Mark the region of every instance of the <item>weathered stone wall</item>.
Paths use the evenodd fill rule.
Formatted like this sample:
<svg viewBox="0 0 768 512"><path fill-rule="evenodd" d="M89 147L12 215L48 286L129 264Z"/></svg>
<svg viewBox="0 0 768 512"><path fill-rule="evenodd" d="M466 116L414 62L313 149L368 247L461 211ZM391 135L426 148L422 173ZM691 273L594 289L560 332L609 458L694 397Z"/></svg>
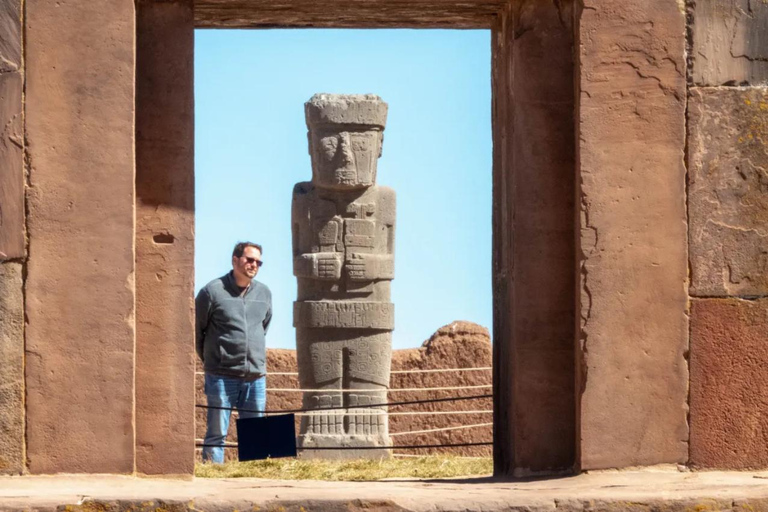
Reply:
<svg viewBox="0 0 768 512"><path fill-rule="evenodd" d="M450 368L491 367L491 344L487 328L468 322L455 322L439 329L419 348L392 351L392 371ZM389 419L389 429L394 445L451 444L492 441L492 427L488 425L476 428L403 435L399 433L455 426L490 423L493 415L485 412L469 414L435 414L391 415ZM296 354L295 350L269 349L267 353L268 375L267 410L293 410L302 408L301 392L273 391L278 388L298 388L297 375L275 375L282 372L293 373L297 371ZM390 380L390 389L405 388L480 386L491 384L491 370L469 372L393 373ZM390 407L390 412L409 412L492 411L492 402L490 398L474 400ZM491 394L491 387L475 389L451 389L431 391L389 391L388 401L393 402ZM447 453L465 456L491 456L491 446L453 448L394 450L394 453L415 454ZM199 441L204 438L206 422L204 409L198 409L196 420L196 436ZM196 390L197 404L205 404L202 374L198 372ZM228 437L228 443L236 440L234 415ZM227 460L236 460L236 450L226 450ZM295 432L299 432L297 419Z"/></svg>
<svg viewBox="0 0 768 512"><path fill-rule="evenodd" d="M574 282L575 278L574 187L575 179L573 14L576 1L545 2L524 0L510 3L500 14L493 31L494 131L494 340L494 369L497 386L494 405L499 426L495 431L495 473L520 475L569 471L575 463L575 426L574 361L575 311Z"/></svg>
<svg viewBox="0 0 768 512"><path fill-rule="evenodd" d="M33 473L80 472L103 473L130 473L134 471L134 279L134 163L134 89L135 13L133 0L27 2L25 12L25 124L30 177L27 189L29 249L26 280L26 425L28 470Z"/></svg>
<svg viewBox="0 0 768 512"><path fill-rule="evenodd" d="M689 7L691 51L689 65L691 83L688 102L688 210L690 222L689 241L691 276L690 420L691 430L690 464L701 468L739 469L768 467L768 404L761 386L768 376L768 234L768 31L768 3L751 0L714 1L698 0Z"/></svg>
<svg viewBox="0 0 768 512"><path fill-rule="evenodd" d="M194 268L194 182L193 51L194 43L192 0L163 1L143 1L137 2L136 172L136 471L145 474L190 474L193 470L194 406L193 402L194 370L193 284Z"/></svg>
<svg viewBox="0 0 768 512"><path fill-rule="evenodd" d="M0 4L0 125L3 129L0 133L0 366L2 377L0 384L0 473L18 474L24 469L24 358L23 263L26 252L24 201L25 172L23 162L24 139L23 130L22 97L23 83L21 17L22 5L20 0L2 0Z"/></svg>
<svg viewBox="0 0 768 512"><path fill-rule="evenodd" d="M685 462L688 456L687 396L688 384L686 353L688 346L687 287L687 231L685 201L685 12L676 0L585 0L579 21L578 132L577 194L580 213L578 241L580 320L578 346L581 362L579 366L579 431L580 460L583 470Z"/></svg>
<svg viewBox="0 0 768 512"><path fill-rule="evenodd" d="M574 13L570 2L478 1L444 7L435 2L358 2L344 13L344 26L494 26L494 280L497 473L567 469L573 461L584 469L681 462L708 468L751 468L768 466L768 410L759 388L768 367L768 291L766 115L768 4L761 0L585 0ZM193 14L187 1L65 0L58 2L0 0L0 368L0 472L111 472L182 473L191 471L191 427L178 430L170 422L191 413L192 350L183 337L190 333L192 261L191 130L191 20L218 26L221 2L203 1ZM292 9L270 7L262 23L335 24L309 1ZM257 7L251 2L225 23L245 27ZM287 395L270 397L271 404L289 406ZM292 386L288 381L272 380L270 386ZM575 337L577 365L569 352ZM578 39L570 58L573 31Z"/></svg>

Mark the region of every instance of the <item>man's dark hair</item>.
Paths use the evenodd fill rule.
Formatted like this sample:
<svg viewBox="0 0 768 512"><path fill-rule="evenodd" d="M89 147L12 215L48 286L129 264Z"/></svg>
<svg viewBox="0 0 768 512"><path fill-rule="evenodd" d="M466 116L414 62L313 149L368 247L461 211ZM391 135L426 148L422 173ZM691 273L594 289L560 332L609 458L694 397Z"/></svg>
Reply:
<svg viewBox="0 0 768 512"><path fill-rule="evenodd" d="M259 250L260 254L264 254L263 253L262 245L251 242L240 242L235 245L233 252L233 257L239 258L243 256L244 251L247 247L251 247L255 248Z"/></svg>

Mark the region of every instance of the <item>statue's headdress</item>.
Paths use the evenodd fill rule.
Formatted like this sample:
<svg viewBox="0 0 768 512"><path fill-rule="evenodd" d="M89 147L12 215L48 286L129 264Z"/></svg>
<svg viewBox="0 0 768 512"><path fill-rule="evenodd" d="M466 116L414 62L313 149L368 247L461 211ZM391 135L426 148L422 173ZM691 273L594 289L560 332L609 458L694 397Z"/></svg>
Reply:
<svg viewBox="0 0 768 512"><path fill-rule="evenodd" d="M334 124L368 126L374 126L383 130L386 123L388 105L379 96L371 94L357 95L319 93L314 95L305 105L306 120L308 127L326 124Z"/></svg>

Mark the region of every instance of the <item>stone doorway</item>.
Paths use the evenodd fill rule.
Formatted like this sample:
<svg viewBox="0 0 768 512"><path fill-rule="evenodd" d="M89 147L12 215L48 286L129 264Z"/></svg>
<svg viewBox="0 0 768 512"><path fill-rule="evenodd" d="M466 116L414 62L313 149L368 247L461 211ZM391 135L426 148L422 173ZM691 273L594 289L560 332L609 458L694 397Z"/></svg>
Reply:
<svg viewBox="0 0 768 512"><path fill-rule="evenodd" d="M321 3L299 0L268 4L231 0L137 1L136 176L136 471L150 474L191 472L194 431L192 325L192 287L194 271L194 163L193 28L291 28L314 27L353 28L488 28L492 30L493 133L494 465L497 476L561 472L572 470L576 458L575 351L575 242L573 4L567 1L556 2L481 0L462 2L423 0L412 2L356 1ZM177 427L183 417L190 417L189 426Z"/></svg>

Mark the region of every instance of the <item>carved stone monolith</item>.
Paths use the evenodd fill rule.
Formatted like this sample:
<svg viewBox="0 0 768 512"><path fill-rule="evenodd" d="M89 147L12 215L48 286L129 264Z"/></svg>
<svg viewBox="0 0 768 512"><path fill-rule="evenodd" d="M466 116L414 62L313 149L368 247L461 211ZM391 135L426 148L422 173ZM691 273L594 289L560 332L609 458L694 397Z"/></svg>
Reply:
<svg viewBox="0 0 768 512"><path fill-rule="evenodd" d="M299 380L304 391L303 408L346 407L342 409L314 412L302 418L299 443L303 456L328 458L383 457L390 453L384 448L390 445L386 408L345 408L386 402L391 360L391 335L394 325L394 307L390 300L390 283L394 276L395 193L392 189L376 185L377 160L380 156L388 105L375 95L316 94L305 105L313 181L297 183L293 192L292 221L294 272L298 282L298 298L294 304ZM314 450L310 447L369 447L365 450Z"/></svg>

